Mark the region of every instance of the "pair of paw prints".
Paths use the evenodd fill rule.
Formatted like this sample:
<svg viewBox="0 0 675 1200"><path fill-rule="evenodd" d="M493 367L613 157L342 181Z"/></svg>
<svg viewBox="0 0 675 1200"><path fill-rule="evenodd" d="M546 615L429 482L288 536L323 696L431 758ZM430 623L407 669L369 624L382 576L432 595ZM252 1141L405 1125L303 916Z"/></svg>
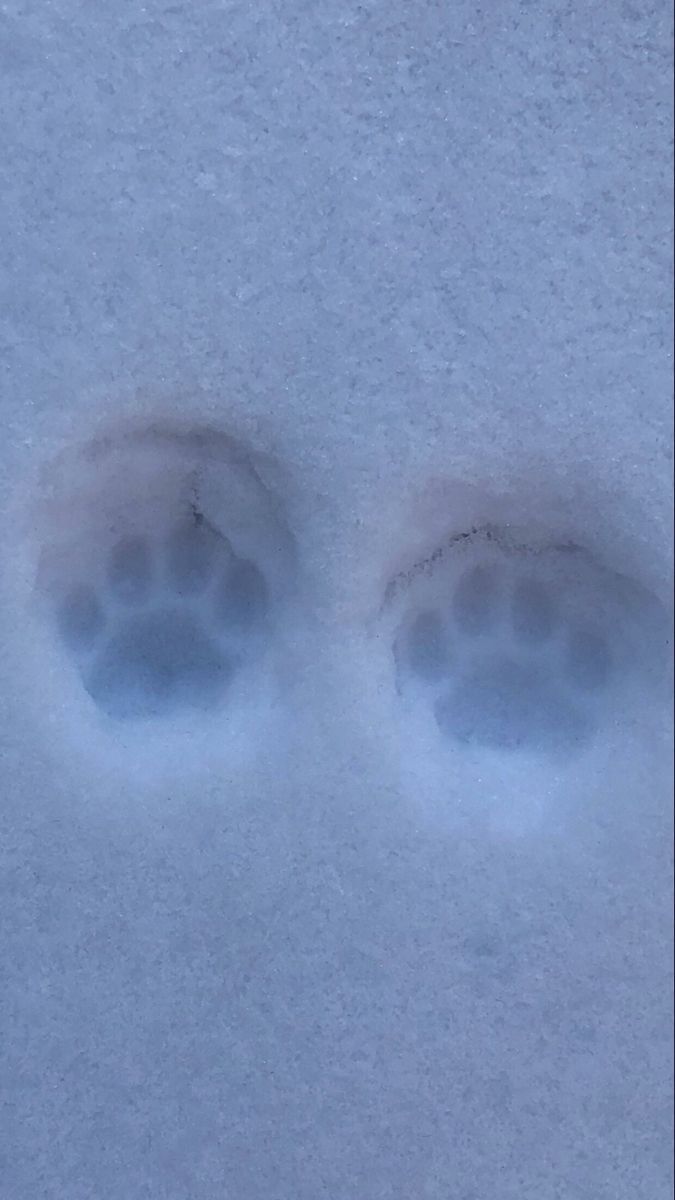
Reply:
<svg viewBox="0 0 675 1200"><path fill-rule="evenodd" d="M560 598L551 583L540 578L525 562L519 566L492 561L470 565L451 580L445 593L436 594L431 602L412 613L404 623L396 648L400 689L414 688L431 710L441 735L454 743L503 751L520 751L556 757L568 755L587 744L593 736L606 694L612 683L616 668L610 637L595 621L566 610L564 592Z"/></svg>
<svg viewBox="0 0 675 1200"><path fill-rule="evenodd" d="M104 713L115 718L140 718L170 715L185 709L208 710L221 703L236 671L247 661L264 628L269 606L268 584L258 566L236 555L227 541L200 516L179 523L159 545L139 535L124 536L112 546L98 583L78 582L65 595L56 614L60 636L79 669L86 690Z"/></svg>
<svg viewBox="0 0 675 1200"><path fill-rule="evenodd" d="M277 464L263 461L215 429L165 426L125 427L60 457L47 471L33 523L38 533L36 588L39 604L94 704L110 719L144 721L187 714L190 737L209 711L237 716L238 695L279 699L279 658L261 652L273 642L297 596L298 552L281 503ZM432 730L442 745L561 758L587 746L607 719L636 662L650 663L661 654L661 605L635 583L606 569L580 547L548 540L546 533L481 527L458 533L388 584L374 640L363 630L365 654L389 654L403 710L411 701L419 729Z"/></svg>

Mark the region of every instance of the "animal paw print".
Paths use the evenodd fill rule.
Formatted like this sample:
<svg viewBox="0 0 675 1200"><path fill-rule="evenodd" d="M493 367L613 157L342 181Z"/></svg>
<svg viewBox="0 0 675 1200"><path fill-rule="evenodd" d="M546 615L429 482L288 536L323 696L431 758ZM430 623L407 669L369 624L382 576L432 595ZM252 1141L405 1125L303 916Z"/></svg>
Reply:
<svg viewBox="0 0 675 1200"><path fill-rule="evenodd" d="M185 710L209 710L221 704L236 671L248 661L264 629L270 603L265 577L254 563L236 556L226 539L201 518L187 519L172 530L161 546L136 533L121 538L111 549L101 578L96 584L78 583L65 595L57 615L60 637L79 669L85 688L100 709L110 717L121 719L163 717Z"/></svg>
<svg viewBox="0 0 675 1200"><path fill-rule="evenodd" d="M612 682L616 664L608 636L594 619L570 612L565 603L559 603L554 586L524 565L490 561L471 565L459 575L446 602L436 596L434 604L417 611L404 623L396 649L400 681L413 686L431 702L440 734L455 743L501 751L567 756L591 741L603 699Z"/></svg>

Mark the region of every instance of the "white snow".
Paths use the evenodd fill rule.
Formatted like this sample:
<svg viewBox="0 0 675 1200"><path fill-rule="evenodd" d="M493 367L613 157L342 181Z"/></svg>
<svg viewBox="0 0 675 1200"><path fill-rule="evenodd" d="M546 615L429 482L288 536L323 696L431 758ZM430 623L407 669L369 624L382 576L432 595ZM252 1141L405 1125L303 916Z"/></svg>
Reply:
<svg viewBox="0 0 675 1200"><path fill-rule="evenodd" d="M663 1200L671 1195L671 582L670 15L666 4L458 3L149 3L15 0L0 10L0 360L2 367L0 487L0 1198L21 1200Z"/></svg>

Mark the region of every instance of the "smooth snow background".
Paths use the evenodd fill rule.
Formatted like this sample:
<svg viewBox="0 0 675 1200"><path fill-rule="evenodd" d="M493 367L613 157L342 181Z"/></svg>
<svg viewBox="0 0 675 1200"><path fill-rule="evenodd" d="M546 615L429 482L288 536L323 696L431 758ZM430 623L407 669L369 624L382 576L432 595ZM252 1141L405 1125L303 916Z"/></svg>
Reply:
<svg viewBox="0 0 675 1200"><path fill-rule="evenodd" d="M286 629L279 724L241 754L231 738L219 761L197 760L170 785L154 750L142 769L91 737L88 712L65 677L62 709L39 709L39 662L13 577L3 584L1 1013L0 1195L11 1200L141 1197L300 1200L623 1198L670 1196L670 745L664 697L646 693L625 725L606 729L589 758L561 773L510 760L499 769L427 763L421 741L401 727L380 604L390 577L453 528L452 498L469 488L478 510L500 509L506 495L522 526L536 520L577 540L670 602L669 18L665 4L308 4L4 3L0 17L2 260L0 271L5 565L28 534L34 482L43 466L118 413L209 423L276 463L275 489L299 550L297 602ZM505 788L512 797L543 794L540 821L483 821L484 795ZM44 694L60 689L55 663L45 659Z"/></svg>

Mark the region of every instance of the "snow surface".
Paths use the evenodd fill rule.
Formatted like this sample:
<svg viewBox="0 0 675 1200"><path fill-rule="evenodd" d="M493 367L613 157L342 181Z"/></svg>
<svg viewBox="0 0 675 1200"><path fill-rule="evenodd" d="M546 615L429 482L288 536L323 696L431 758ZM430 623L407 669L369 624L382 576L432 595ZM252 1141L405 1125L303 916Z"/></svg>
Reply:
<svg viewBox="0 0 675 1200"><path fill-rule="evenodd" d="M11 0L0 7L2 490L0 626L0 1200L663 1200L671 1195L671 750L670 15L666 3L335 3Z"/></svg>

